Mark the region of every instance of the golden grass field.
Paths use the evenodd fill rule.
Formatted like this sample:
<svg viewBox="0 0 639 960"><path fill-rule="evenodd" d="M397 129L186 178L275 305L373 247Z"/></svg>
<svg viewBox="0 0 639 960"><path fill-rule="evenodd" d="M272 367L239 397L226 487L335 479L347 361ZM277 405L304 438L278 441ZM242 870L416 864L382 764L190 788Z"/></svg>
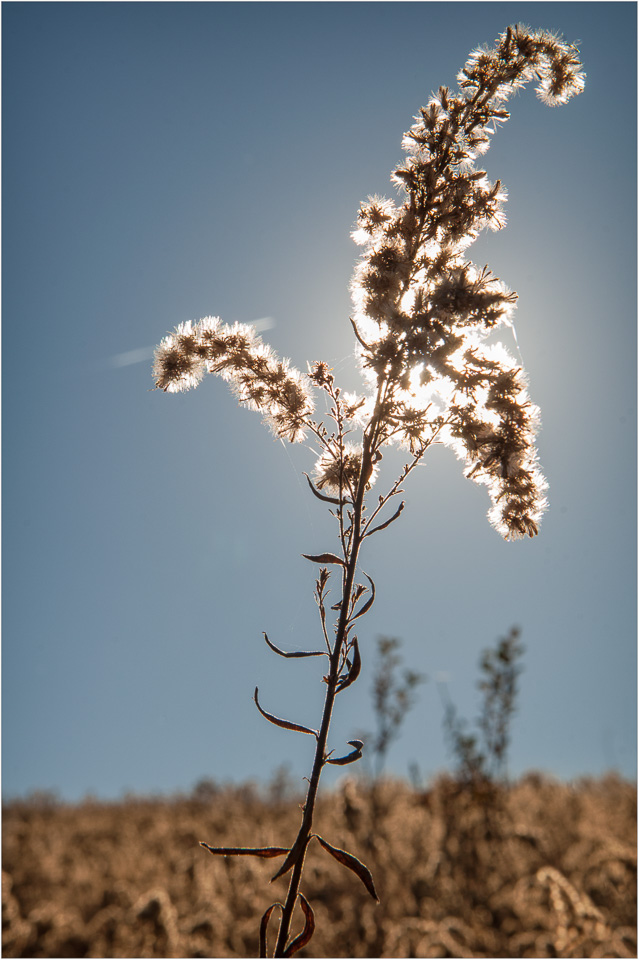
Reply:
<svg viewBox="0 0 639 960"><path fill-rule="evenodd" d="M613 775L566 785L531 773L509 787L465 787L443 776L421 792L402 782L385 781L373 789L353 779L321 797L314 828L331 843L354 853L371 868L381 903L376 905L358 878L313 842L307 857L302 890L315 911L316 933L299 957L636 957L636 786ZM273 901L285 897L286 878L268 884L280 861L214 857L198 845L286 845L294 838L299 822L298 798L253 787L220 787L204 782L189 796L65 805L45 796L10 802L4 809L3 850L3 955L9 957L257 957L260 916ZM272 950L276 926L274 913L268 948ZM293 929L302 927L301 910Z"/></svg>

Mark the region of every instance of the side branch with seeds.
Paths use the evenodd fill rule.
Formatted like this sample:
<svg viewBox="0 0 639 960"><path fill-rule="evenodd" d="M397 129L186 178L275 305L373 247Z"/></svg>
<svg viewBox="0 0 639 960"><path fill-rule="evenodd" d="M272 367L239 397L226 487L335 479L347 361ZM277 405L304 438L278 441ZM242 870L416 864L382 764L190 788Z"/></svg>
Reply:
<svg viewBox="0 0 639 960"><path fill-rule="evenodd" d="M260 956L267 956L268 925L276 906L281 916L273 956L291 957L311 940L315 926L312 907L301 891L305 857L311 841L358 876L374 899L378 900L371 872L354 854L341 850L311 831L321 771L326 764L347 765L362 757L362 741L347 741L353 750L335 757L326 747L336 697L356 681L361 669L360 646L352 626L372 608L376 586L366 573L368 585L357 582L359 556L364 540L382 532L401 517L405 501L391 503L432 444L448 444L465 463L465 476L487 487L491 502L489 521L506 540L536 535L546 504L546 483L539 470L534 442L540 412L528 397L525 373L501 344L487 344L488 335L509 322L518 297L488 270L467 260L466 251L484 228L502 229L506 195L499 179L493 184L475 162L489 148L491 134L510 117L503 104L523 85L536 79L538 97L549 106L562 104L583 90L585 79L577 49L552 33L510 26L492 46L475 50L458 76L458 91L442 87L419 112L402 143L408 156L391 177L404 196L401 204L374 195L360 207L353 239L364 248L352 282L353 314L350 318L364 382L361 395L341 393L326 362L314 362L305 375L276 357L248 325L225 326L217 317L181 324L157 347L154 368L155 386L169 393L196 387L206 373L216 373L229 382L241 403L261 413L277 437L296 443L310 436L318 448L314 476L305 475L312 495L329 508L337 527L337 548L303 556L319 567L315 592L325 649L286 652L264 637L272 652L289 658L327 657L325 702L318 730L268 713L254 696L258 711L273 725L315 737L315 752L302 819L295 841L288 847L204 847L217 856L285 857L273 880L290 873L288 894L265 910L260 927ZM398 478L373 498L384 450L391 445L405 449L408 458ZM313 419L313 391L323 392L331 407L326 421ZM291 939L291 923L298 900L304 919L303 930ZM328 608L330 569L338 583L338 599Z"/></svg>

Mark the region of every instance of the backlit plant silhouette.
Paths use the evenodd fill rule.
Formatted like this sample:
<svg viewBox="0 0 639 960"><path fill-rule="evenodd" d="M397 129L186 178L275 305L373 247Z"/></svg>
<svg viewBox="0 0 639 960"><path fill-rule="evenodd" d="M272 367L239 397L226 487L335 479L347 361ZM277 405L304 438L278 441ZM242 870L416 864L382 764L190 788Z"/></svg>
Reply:
<svg viewBox="0 0 639 960"><path fill-rule="evenodd" d="M409 669L405 669L400 681L396 672L402 660L399 650L402 641L397 638L381 636L377 641L377 650L378 658L374 670L372 689L373 710L376 722L376 732L371 737L370 748L366 742L368 757L372 753L371 765L374 787L380 778L391 743L399 737L401 728L407 714L416 702L416 687L427 681L427 677Z"/></svg>
<svg viewBox="0 0 639 960"><path fill-rule="evenodd" d="M463 783L489 782L505 778L507 754L510 741L512 720L515 713L518 690L518 678L523 669L519 662L525 650L519 639L520 631L518 627L512 627L506 637L500 638L494 648L483 649L480 660L481 678L477 685L482 695L480 715L476 722L478 735L465 732L467 724L459 715L447 692L445 684L438 685L444 705L444 730L456 763L456 778Z"/></svg>
<svg viewBox="0 0 639 960"><path fill-rule="evenodd" d="M503 105L525 83L536 78L538 97L549 105L561 105L584 88L584 76L576 49L552 34L519 26L507 28L493 47L475 50L458 76L458 92L440 87L402 140L407 156L391 177L403 195L401 204L375 196L361 206L353 238L364 248L352 282L354 309L351 321L364 382L361 395L341 392L327 363L315 361L305 375L278 358L249 325L226 326L216 317L180 324L157 348L154 368L155 386L170 393L194 388L206 373L217 373L231 384L241 403L263 414L276 436L294 443L311 436L319 454L309 488L328 507L337 524L338 551L304 556L319 567L315 591L324 646L322 650L283 652L264 635L271 650L284 657L327 657L325 705L318 730L265 712L255 692L256 707L271 723L315 738L315 752L301 824L292 846L255 848L205 846L214 854L285 858L272 880L292 872L285 902L272 904L261 919L260 955L267 956L266 929L275 907L282 911L274 956L291 956L309 942L314 928L313 909L300 891L305 856L311 840L359 876L373 898L378 899L370 871L354 856L311 832L321 770L327 764L348 764L361 757L361 741L350 741L351 751L336 758L326 745L335 699L356 680L362 667L355 623L369 611L375 598L375 582L364 572L365 584L357 581L358 560L363 543L399 518L404 501L388 517L384 508L402 493L402 485L433 443L447 444L465 461L465 475L488 488L491 501L490 522L505 539L536 535L545 505L546 483L538 468L534 441L539 411L529 400L524 372L502 345L487 344L487 335L510 322L517 296L486 268L479 268L467 259L466 251L484 228L503 228L505 192L499 180L492 184L475 160L488 149L492 132L510 116ZM406 464L389 488L374 490L384 449L392 445L406 450ZM306 920L302 932L290 940L291 919L298 896ZM319 390L329 401L327 420L315 419L313 393ZM329 604L330 571L338 570L337 602Z"/></svg>

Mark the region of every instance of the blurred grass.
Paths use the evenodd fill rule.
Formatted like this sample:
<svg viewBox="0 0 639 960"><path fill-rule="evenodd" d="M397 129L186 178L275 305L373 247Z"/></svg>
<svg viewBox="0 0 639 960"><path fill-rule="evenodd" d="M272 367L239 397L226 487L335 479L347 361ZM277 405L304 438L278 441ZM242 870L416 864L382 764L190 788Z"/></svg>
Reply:
<svg viewBox="0 0 639 960"><path fill-rule="evenodd" d="M636 786L613 775L567 785L532 773L509 787L487 784L475 789L444 776L420 791L400 781L384 781L372 787L351 778L321 797L314 829L333 844L354 853L371 868L382 904L376 905L355 875L337 863L315 843L309 849L302 890L314 908L317 932L300 957L636 957ZM300 815L297 798L282 780L264 792L251 785L229 788L204 780L190 795L167 798L130 798L111 803L88 799L78 805L65 805L44 794L4 805L3 854L3 955L7 957L257 957L259 920L267 906L286 895L286 877L268 885L275 861L213 857L199 846L201 839L213 845L286 845L294 839ZM271 951L277 923L274 913L270 933ZM301 912L293 928L302 927Z"/></svg>

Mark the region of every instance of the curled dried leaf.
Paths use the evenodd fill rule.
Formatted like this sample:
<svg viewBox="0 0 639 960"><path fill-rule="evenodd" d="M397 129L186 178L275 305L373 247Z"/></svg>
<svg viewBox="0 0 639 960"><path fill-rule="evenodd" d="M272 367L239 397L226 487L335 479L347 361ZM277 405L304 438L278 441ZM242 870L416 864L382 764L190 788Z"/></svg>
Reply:
<svg viewBox="0 0 639 960"><path fill-rule="evenodd" d="M371 607L375 599L375 585L372 579L365 573L364 573L371 586L371 595L367 601L363 605L350 619L351 623L360 617L366 614Z"/></svg>
<svg viewBox="0 0 639 960"><path fill-rule="evenodd" d="M372 529L366 532L365 535L367 537L386 528L398 518L403 510L405 505L405 501L402 501L399 507L395 513L388 520Z"/></svg>
<svg viewBox="0 0 639 960"><path fill-rule="evenodd" d="M326 651L303 651L287 652L282 650L272 643L265 632L262 633L269 648L279 655L286 658L301 658L315 656L322 656L326 655Z"/></svg>
<svg viewBox="0 0 639 960"><path fill-rule="evenodd" d="M324 849L325 849L339 862L355 873L361 880L372 897L379 903L379 898L376 892L372 876L368 868L357 858L346 851L334 847L324 839L318 835L314 835Z"/></svg>
<svg viewBox="0 0 639 960"><path fill-rule="evenodd" d="M293 846L290 850L283 864L273 876L270 882L274 881L288 872L305 849L308 842L307 838L299 834Z"/></svg>
<svg viewBox="0 0 639 960"><path fill-rule="evenodd" d="M353 328L355 335L357 339L364 349L370 351L371 347L363 340L361 336L354 320L349 316L349 320Z"/></svg>
<svg viewBox="0 0 639 960"><path fill-rule="evenodd" d="M279 902L275 902L266 910L262 917L260 927L260 958L267 958L267 930L269 921L274 908L279 906L283 910L283 905Z"/></svg>
<svg viewBox="0 0 639 960"><path fill-rule="evenodd" d="M363 743L360 739L347 742L355 748L351 753L341 758L327 759L326 762L338 765L345 765L354 762L362 757L362 751Z"/></svg>
<svg viewBox="0 0 639 960"><path fill-rule="evenodd" d="M303 930L288 946L285 950L283 956L287 958L292 956L306 945L310 941L315 929L315 923L313 910L304 896L300 892L299 896L301 906L305 916L305 925Z"/></svg>
<svg viewBox="0 0 639 960"><path fill-rule="evenodd" d="M307 481L312 492L317 498L325 502L332 503L330 504L340 505L341 501L339 499L330 497L322 494L316 489L307 473L303 473L306 477Z"/></svg>
<svg viewBox="0 0 639 960"><path fill-rule="evenodd" d="M345 689L353 683L359 676L361 669L361 660L357 638L356 635L353 639L352 649L353 651L353 659L347 676L337 685L336 692L339 692Z"/></svg>
<svg viewBox="0 0 639 960"><path fill-rule="evenodd" d="M255 687L254 700L259 711L265 718L274 724L283 728L312 735L318 738L318 732L311 728L282 719L266 712L260 705L258 699L258 687Z"/></svg>

